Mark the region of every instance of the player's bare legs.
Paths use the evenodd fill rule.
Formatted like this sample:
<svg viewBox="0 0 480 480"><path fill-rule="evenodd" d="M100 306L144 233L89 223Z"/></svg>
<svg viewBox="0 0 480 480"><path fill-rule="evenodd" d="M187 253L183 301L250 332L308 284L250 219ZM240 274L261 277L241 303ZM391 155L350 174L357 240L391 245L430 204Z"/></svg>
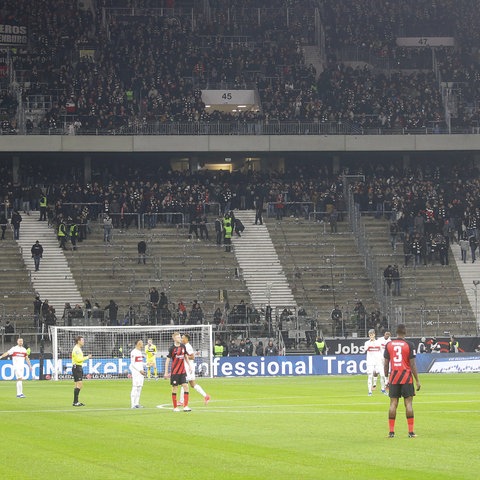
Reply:
<svg viewBox="0 0 480 480"><path fill-rule="evenodd" d="M413 398L414 397L411 396L404 398L404 403L406 412L406 416L408 427L408 432L410 437L415 437L414 430L414 419L413 402Z"/></svg>
<svg viewBox="0 0 480 480"><path fill-rule="evenodd" d="M191 380L187 383L189 383L190 387L197 391L199 394L203 396L205 404L207 404L210 400L210 396L204 391L202 387L193 380ZM181 387L179 404L183 406L184 400L184 391L183 386Z"/></svg>
<svg viewBox="0 0 480 480"><path fill-rule="evenodd" d="M389 416L389 435L392 439L394 436L395 427L396 413L399 399L397 398L390 398L390 404L388 416Z"/></svg>

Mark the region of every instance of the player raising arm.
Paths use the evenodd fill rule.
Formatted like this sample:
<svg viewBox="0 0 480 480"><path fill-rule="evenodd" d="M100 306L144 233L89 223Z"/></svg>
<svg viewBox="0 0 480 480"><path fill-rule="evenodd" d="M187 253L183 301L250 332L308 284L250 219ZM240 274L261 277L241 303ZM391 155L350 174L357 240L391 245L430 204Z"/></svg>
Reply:
<svg viewBox="0 0 480 480"><path fill-rule="evenodd" d="M12 361L13 367L17 381L16 387L17 389L17 398L25 398L25 395L23 393L23 382L25 367L25 362L27 363L29 368L31 369L31 363L27 353L27 351L23 345L23 338L17 338L17 345L11 348L0 356L0 360L8 356L12 356Z"/></svg>
<svg viewBox="0 0 480 480"><path fill-rule="evenodd" d="M165 363L165 369L164 378L170 378L170 383L172 387L172 401L175 413L181 410L177 404L177 391L180 384L184 389L184 406L183 411L191 411L191 407L188 407L189 393L188 384L186 378L185 359L187 355L185 346L181 341L181 337L179 332L175 332L172 336L174 343L170 348ZM171 371L169 372L170 362L171 364Z"/></svg>
<svg viewBox="0 0 480 480"><path fill-rule="evenodd" d="M142 387L143 387L145 374L144 367L145 366L143 352L143 341L140 339L135 342L135 348L130 353L130 369L132 376L131 405L132 409L144 408L140 405L140 398Z"/></svg>
<svg viewBox="0 0 480 480"><path fill-rule="evenodd" d="M405 325L399 324L396 331L398 337L386 344L384 356L385 360L384 365L384 373L387 378L390 370L390 376L388 381L390 401L389 414L389 438L395 437L395 427L396 413L400 396L403 397L405 406L408 429L408 436L412 438L416 437L414 430L413 396L415 396L415 391L413 381L414 377L416 385L416 390L419 391L421 386L415 361L416 352L413 344L405 340L406 333L406 329Z"/></svg>
<svg viewBox="0 0 480 480"><path fill-rule="evenodd" d="M202 395L204 399L205 405L209 403L210 397L196 381L195 373L194 350L190 342L190 336L187 334L183 334L181 338L182 342L185 346L187 354L187 356L185 359L185 365L187 374L186 378L190 386L195 389L198 393ZM183 387L181 387L179 404L183 404L184 398L184 391Z"/></svg>
<svg viewBox="0 0 480 480"><path fill-rule="evenodd" d="M81 407L85 405L79 401L79 395L83 385L83 363L87 360L92 358L92 355L84 356L82 349L85 341L83 336L78 336L74 339L76 343L72 351L72 371L74 382L74 394L73 407Z"/></svg>

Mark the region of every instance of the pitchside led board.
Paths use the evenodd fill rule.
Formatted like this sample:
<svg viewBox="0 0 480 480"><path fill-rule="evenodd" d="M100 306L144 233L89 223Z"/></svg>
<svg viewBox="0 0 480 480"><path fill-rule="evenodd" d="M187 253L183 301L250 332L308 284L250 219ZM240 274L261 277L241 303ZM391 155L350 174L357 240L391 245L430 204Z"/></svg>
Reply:
<svg viewBox="0 0 480 480"><path fill-rule="evenodd" d="M279 376L343 375L366 374L366 364L365 355L327 355L323 356L304 355L300 356L256 357L215 357L212 364L213 372L209 372L207 363L197 363L196 368L197 376L209 376L213 373L213 377L237 377L260 376L270 377ZM480 354L473 353L445 354L425 354L417 355L417 365L420 373L461 373L480 372ZM104 379L127 378L129 373L129 359L123 358L94 358L84 363L84 371L86 379ZM0 362L0 380L11 380L15 378L11 361ZM59 365L61 372L58 376L59 379L72 379L71 366L71 361L67 359L62 359ZM39 360L32 360L32 373L25 366L25 379L39 379ZM46 379L53 378L55 373L54 361L49 359L45 361L44 372ZM164 359L158 358L158 368L162 372Z"/></svg>

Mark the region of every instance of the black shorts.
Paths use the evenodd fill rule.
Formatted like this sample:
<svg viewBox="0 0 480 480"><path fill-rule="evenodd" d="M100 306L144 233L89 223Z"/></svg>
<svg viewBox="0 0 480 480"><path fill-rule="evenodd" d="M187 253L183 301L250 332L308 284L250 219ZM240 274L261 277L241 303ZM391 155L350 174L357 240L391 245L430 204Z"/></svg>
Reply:
<svg viewBox="0 0 480 480"><path fill-rule="evenodd" d="M83 380L83 367L79 365L73 365L72 367L72 371L74 382L78 382Z"/></svg>
<svg viewBox="0 0 480 480"><path fill-rule="evenodd" d="M170 380L170 384L173 386L177 386L182 385L187 383L186 376L186 374L184 373L182 374L175 374L171 375Z"/></svg>
<svg viewBox="0 0 480 480"><path fill-rule="evenodd" d="M389 397L392 398L408 397L415 396L415 391L413 382L406 384L389 384Z"/></svg>

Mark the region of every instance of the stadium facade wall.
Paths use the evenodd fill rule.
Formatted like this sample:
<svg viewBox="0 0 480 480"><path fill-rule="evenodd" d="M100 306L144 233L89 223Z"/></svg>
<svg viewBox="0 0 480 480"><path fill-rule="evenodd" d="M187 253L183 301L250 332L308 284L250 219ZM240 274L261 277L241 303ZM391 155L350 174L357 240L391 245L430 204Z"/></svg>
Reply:
<svg viewBox="0 0 480 480"><path fill-rule="evenodd" d="M77 153L88 152L113 152L122 153L173 152L178 153L249 152L268 153L291 152L379 152L388 151L393 152L480 151L480 135L443 135L367 135L363 136L347 135L308 135L304 136L278 135L236 135L214 136L205 135L191 136L187 135L149 136L69 136L58 135L44 136L37 135L23 136L3 136L0 145L0 153L41 152Z"/></svg>

